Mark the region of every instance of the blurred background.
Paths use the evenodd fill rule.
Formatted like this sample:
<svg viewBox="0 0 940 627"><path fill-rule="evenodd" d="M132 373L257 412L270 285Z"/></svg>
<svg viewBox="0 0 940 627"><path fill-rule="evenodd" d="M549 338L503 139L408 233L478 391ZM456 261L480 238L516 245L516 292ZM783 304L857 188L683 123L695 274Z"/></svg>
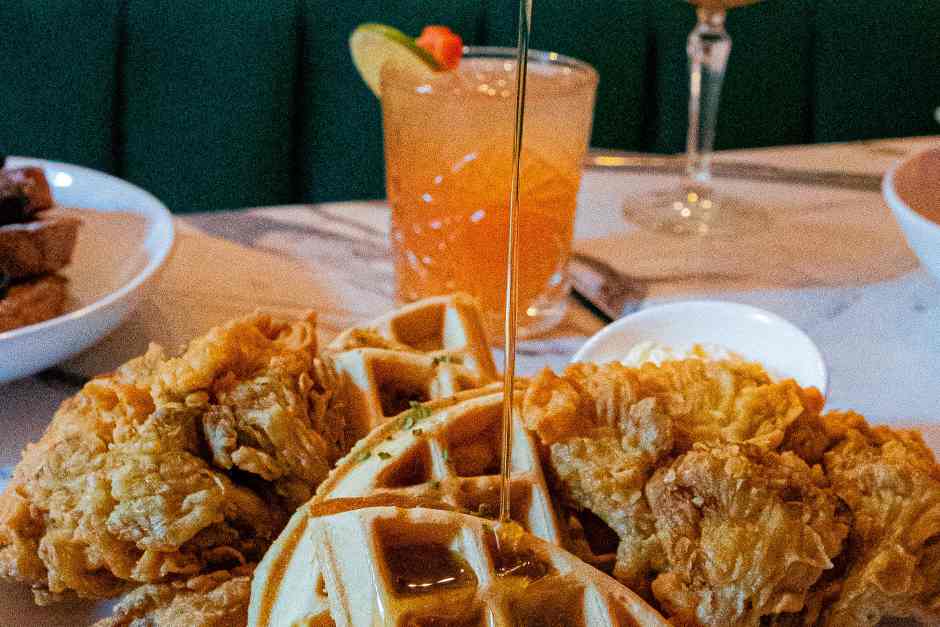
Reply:
<svg viewBox="0 0 940 627"><path fill-rule="evenodd" d="M385 22L416 36L425 24L447 24L471 45L512 45L514 37L515 0L362 0L355 2L305 0L1 0L0 15L0 147L8 153L68 161L113 173L151 190L177 213L262 205L383 197L384 189L380 107L352 67L346 39L357 23ZM730 13L727 28L734 42L718 120L717 149L852 140L937 133L936 109L940 101L940 2L933 0L768 0ZM694 8L680 0L535 0L533 46L582 58L598 68L600 81L592 141L594 147L669 153L684 151L688 92L685 40L694 22Z"/></svg>

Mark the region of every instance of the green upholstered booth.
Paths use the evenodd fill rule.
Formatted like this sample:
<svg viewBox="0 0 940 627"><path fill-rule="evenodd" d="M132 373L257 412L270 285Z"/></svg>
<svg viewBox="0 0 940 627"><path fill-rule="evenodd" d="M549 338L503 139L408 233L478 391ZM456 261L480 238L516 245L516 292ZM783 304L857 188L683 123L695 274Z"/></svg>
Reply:
<svg viewBox="0 0 940 627"><path fill-rule="evenodd" d="M14 0L0 3L0 148L12 153L61 159L111 172L120 169L113 147L117 139L117 125L122 115L118 108L118 56L120 48L120 0L103 0L94 4L67 0Z"/></svg>
<svg viewBox="0 0 940 627"><path fill-rule="evenodd" d="M6 152L74 162L111 172L148 188L178 212L383 196L384 191L379 104L356 76L345 44L349 33L361 21L384 21L415 35L427 23L449 24L471 45L507 45L514 41L515 0L365 0L341 3L313 0L5 0L0 3L0 147ZM938 133L934 112L940 104L940 2L933 0L767 0L730 13L727 27L734 41L718 124L717 148L744 147ZM535 0L533 44L592 62L601 75L592 144L596 147L677 153L684 147L687 95L685 40L694 20L692 7L680 0Z"/></svg>

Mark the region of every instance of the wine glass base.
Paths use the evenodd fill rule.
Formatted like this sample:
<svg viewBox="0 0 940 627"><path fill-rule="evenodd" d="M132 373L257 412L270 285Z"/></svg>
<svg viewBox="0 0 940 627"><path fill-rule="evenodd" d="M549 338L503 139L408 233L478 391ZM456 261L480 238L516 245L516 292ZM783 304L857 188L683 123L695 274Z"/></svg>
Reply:
<svg viewBox="0 0 940 627"><path fill-rule="evenodd" d="M759 206L737 197L724 195L688 188L681 188L663 191L646 196L627 198L623 209L625 218L643 229L678 236L712 236L739 235L762 231L771 224L769 213Z"/></svg>

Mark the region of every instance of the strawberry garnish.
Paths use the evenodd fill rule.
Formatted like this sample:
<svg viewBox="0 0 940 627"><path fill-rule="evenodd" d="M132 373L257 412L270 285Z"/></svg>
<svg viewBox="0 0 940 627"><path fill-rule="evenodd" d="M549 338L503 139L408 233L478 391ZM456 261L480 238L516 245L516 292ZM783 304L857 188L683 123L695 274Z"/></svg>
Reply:
<svg viewBox="0 0 940 627"><path fill-rule="evenodd" d="M461 37L445 26L431 25L424 28L421 34L416 40L416 44L431 54L437 62L441 69L448 70L455 69L458 65L463 53L463 43Z"/></svg>

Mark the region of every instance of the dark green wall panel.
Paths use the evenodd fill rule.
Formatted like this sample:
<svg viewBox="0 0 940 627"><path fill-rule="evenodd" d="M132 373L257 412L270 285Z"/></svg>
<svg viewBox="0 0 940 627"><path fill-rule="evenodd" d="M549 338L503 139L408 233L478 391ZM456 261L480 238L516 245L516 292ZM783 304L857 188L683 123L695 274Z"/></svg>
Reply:
<svg viewBox="0 0 940 627"><path fill-rule="evenodd" d="M324 0L0 0L0 146L9 152L69 161L120 174L150 189L176 211L206 210L290 202L382 197L384 192L380 105L357 76L348 54L347 35L362 21L383 21L416 35L425 23L447 23L470 44L514 44L516 9L514 0L370 0L341 3ZM728 28L734 43L720 109L716 147L726 148L938 133L940 127L932 116L940 101L940 2L933 0L769 0L729 13ZM687 112L686 40L695 12L685 0L535 0L533 46L582 58L596 67L601 77L593 137L594 146L673 152L684 150Z"/></svg>
<svg viewBox="0 0 940 627"><path fill-rule="evenodd" d="M297 37L298 13L295 4L281 0L229 0L210 2L195 0L131 0L128 7L127 34L123 80L124 89L122 175L152 191L174 210L182 212L289 202L297 196L294 187L295 88L299 53Z"/></svg>
<svg viewBox="0 0 940 627"><path fill-rule="evenodd" d="M0 148L12 154L35 156L72 162L107 171L114 168L112 149L112 123L114 118L119 5L118 0L99 0L93 3L80 0L1 0L0 5Z"/></svg>
<svg viewBox="0 0 940 627"><path fill-rule="evenodd" d="M534 48L554 51L584 60L594 66L600 76L592 137L593 146L636 150L641 148L646 121L644 108L647 49L647 12L644 0L591 0L574 5L570 0L534 0L531 43ZM515 46L517 8L512 0L487 0L482 44Z"/></svg>
<svg viewBox="0 0 940 627"><path fill-rule="evenodd" d="M814 129L816 141L839 141L877 137L940 133L940 127L934 119L934 110L940 106L940 0L819 0L816 24L816 81L814 93L816 112Z"/></svg>
<svg viewBox="0 0 940 627"><path fill-rule="evenodd" d="M479 20L479 2L471 0L445 0L433 2L416 2L412 0L367 0L359 2L337 3L324 0L306 0L303 29L302 99L300 104L303 117L300 136L302 198L308 201L385 197L380 104L360 79L352 63L348 48L348 36L359 23L378 21L388 23L411 35L418 35L424 24L445 24L468 40L474 40Z"/></svg>
<svg viewBox="0 0 940 627"><path fill-rule="evenodd" d="M810 102L812 79L812 8L809 0L768 0L758 4L729 11L726 27L732 39L732 48L720 104L716 138L716 149L800 143L810 140L811 114ZM694 8L680 0L650 0L652 32L654 43L653 58L654 86L649 105L652 110L646 145L648 149L660 152L679 152L685 149L688 108L688 74L686 48L687 37L695 22Z"/></svg>

